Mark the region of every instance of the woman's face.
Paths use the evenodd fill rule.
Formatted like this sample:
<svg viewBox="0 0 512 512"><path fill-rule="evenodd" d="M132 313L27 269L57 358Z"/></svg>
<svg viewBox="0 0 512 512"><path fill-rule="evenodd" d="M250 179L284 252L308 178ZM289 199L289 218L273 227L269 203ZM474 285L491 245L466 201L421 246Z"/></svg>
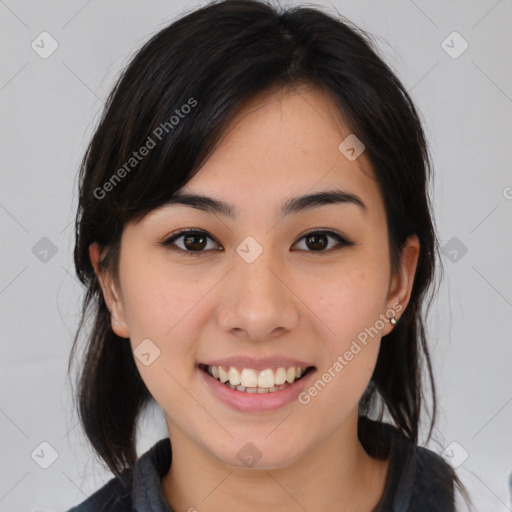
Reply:
<svg viewBox="0 0 512 512"><path fill-rule="evenodd" d="M178 192L205 196L231 206L233 215L174 203L154 211L137 224L128 224L123 232L119 264L119 289L106 279L102 284L114 320L120 323L112 327L120 335L130 338L136 364L144 383L165 412L171 437L178 432L205 452L228 464L241 467L247 455L259 458L258 467L283 467L302 457L340 430L357 412L357 406L374 370L382 336L393 328L388 319L394 315L398 319L409 298L419 247L416 237L408 243L401 272L391 277L386 216L381 194L363 152L357 159L339 145L350 134L329 98L316 89L303 88L292 93L264 95L250 102L236 117L221 144L196 175ZM315 367L300 380L280 391L251 393L230 389L201 369L205 363L221 365L236 384L237 370L248 387L255 387L255 375L263 389L278 380L293 366ZM298 196L335 191L351 195L357 199L323 204L305 201L283 213L282 206ZM201 230L193 236L176 237L173 242L162 246L177 230ZM91 251L93 262L98 253Z"/></svg>

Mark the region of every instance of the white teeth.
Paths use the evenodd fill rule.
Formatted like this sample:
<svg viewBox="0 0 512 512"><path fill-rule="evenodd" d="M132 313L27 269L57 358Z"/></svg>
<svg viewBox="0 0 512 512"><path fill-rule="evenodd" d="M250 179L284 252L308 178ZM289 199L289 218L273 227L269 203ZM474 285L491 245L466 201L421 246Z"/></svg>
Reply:
<svg viewBox="0 0 512 512"><path fill-rule="evenodd" d="M228 372L229 382L234 386L238 385L241 383L240 378L240 374L236 368L230 367Z"/></svg>
<svg viewBox="0 0 512 512"><path fill-rule="evenodd" d="M223 383L227 382L229 378L228 374L229 373L225 371L223 367L217 367L219 372L219 380ZM209 366L208 368L210 368Z"/></svg>
<svg viewBox="0 0 512 512"><path fill-rule="evenodd" d="M269 368L258 372L254 369L246 368L239 369L235 367L209 366L206 369L208 373L221 382L226 384L230 388L250 393L264 393L277 391L299 379L304 373L307 368L295 367L280 367L274 370Z"/></svg>
<svg viewBox="0 0 512 512"><path fill-rule="evenodd" d="M240 379L241 381L242 386L246 387L257 387L258 385L258 377L255 370L244 368L241 373Z"/></svg>
<svg viewBox="0 0 512 512"><path fill-rule="evenodd" d="M274 387L274 373L271 369L268 369L261 371L258 376L258 379L257 384L259 388L269 388Z"/></svg>
<svg viewBox="0 0 512 512"><path fill-rule="evenodd" d="M284 384L286 381L286 372L285 368L281 367L276 370L274 383L276 386Z"/></svg>

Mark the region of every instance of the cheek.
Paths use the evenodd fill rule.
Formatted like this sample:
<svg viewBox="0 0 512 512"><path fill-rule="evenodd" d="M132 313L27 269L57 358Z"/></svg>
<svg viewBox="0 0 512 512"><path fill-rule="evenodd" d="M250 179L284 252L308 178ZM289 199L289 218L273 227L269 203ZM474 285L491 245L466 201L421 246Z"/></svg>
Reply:
<svg viewBox="0 0 512 512"><path fill-rule="evenodd" d="M322 359L322 367L318 369L317 379L303 397L304 403L310 400L315 402L317 396L321 397L313 407L318 407L323 411L329 411L330 423L337 424L356 407L370 380L375 367L380 347L382 323L380 316L382 311L379 289L383 290L383 284L375 274L357 272L344 274L343 278L332 279L328 288L324 288L322 293L317 295L315 309L322 320L328 327L320 337L325 355Z"/></svg>
<svg viewBox="0 0 512 512"><path fill-rule="evenodd" d="M321 310L330 329L330 335L326 340L327 350L331 364L341 356L352 366L359 366L363 369L368 368L374 364L378 352L383 324L380 318L382 311L379 303L371 293L362 293L358 287L356 292L347 287L342 291L337 293ZM357 364L351 363L355 360Z"/></svg>
<svg viewBox="0 0 512 512"><path fill-rule="evenodd" d="M362 375L363 379L371 376L380 345L381 331L385 324L380 316L385 313L385 302L387 294L388 276L387 262L376 256L377 252L368 251L359 251L357 256L352 257L329 273L329 279L324 279L321 287L315 287L308 281L310 290L319 290L309 293L312 307L328 328L323 331L325 335L324 340L329 357L329 365L334 364L340 355L348 366L353 367L354 375ZM350 373L344 370L345 375Z"/></svg>
<svg viewBox="0 0 512 512"><path fill-rule="evenodd" d="M330 325L335 332L335 337L339 337L345 334L354 334L354 330L361 330L374 324L384 310L388 281L386 272L382 270L382 265L376 265L371 261L360 258L355 264L348 264L341 268L329 273L329 278L325 280L314 295L310 291L309 295L316 303L316 307L323 319ZM310 284L309 290L315 290L315 286Z"/></svg>
<svg viewBox="0 0 512 512"><path fill-rule="evenodd" d="M183 390L182 383L190 380L195 352L195 345L189 341L194 335L192 331L197 327L194 323L194 307L204 293L204 287L201 283L180 277L149 261L143 264L127 259L123 271L123 289L125 318L129 329L131 346L134 353L134 360L141 378L154 398L169 415L178 414L186 407L191 408L190 398Z"/></svg>
<svg viewBox="0 0 512 512"><path fill-rule="evenodd" d="M151 337L162 340L167 338L174 331L179 328L181 321L192 312L194 307L201 299L205 292L205 283L201 283L197 276L193 278L185 272L178 272L169 265L165 265L158 261L147 259L131 260L127 258L125 266L120 269L125 273L122 277L125 316L131 334L136 336ZM138 263L144 260L144 264Z"/></svg>
<svg viewBox="0 0 512 512"><path fill-rule="evenodd" d="M132 257L126 256L120 267L120 275L123 286L123 303L125 320L129 329L131 346L134 353L134 359L142 378L157 401L176 399L179 404L183 394L177 382L182 382L191 377L186 373L192 371L196 346L189 340L198 338L193 331L200 328L197 320L196 307L211 285L185 272L177 273L169 266L148 258ZM149 352L149 356L140 356ZM149 360L150 364L144 364Z"/></svg>

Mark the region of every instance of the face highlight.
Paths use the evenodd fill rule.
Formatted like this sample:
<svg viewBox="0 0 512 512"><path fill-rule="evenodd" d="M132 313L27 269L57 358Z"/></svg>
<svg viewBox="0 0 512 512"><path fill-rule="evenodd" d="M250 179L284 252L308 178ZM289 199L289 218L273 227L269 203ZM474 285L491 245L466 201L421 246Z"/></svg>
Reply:
<svg viewBox="0 0 512 512"><path fill-rule="evenodd" d="M302 88L290 93L265 94L251 101L238 113L217 149L193 178L178 192L183 195L202 195L231 206L231 216L225 210L181 204L168 204L154 211L137 224L128 224L123 231L119 264L119 285L108 305L118 325L113 328L128 339L135 353L142 342L155 359L148 366L135 356L136 365L148 389L165 412L170 434L184 437L213 461L243 468L238 451L250 441L263 455L260 466L266 468L286 467L319 448L324 440L343 433L343 425L357 413L357 406L374 370L382 337L394 327L382 317L391 309L398 319L410 295L419 246L413 241L401 273L391 276L386 214L381 193L363 154L352 162L337 147L350 134L331 99L316 89ZM310 385L331 369L331 379L304 404L296 399L273 411L243 412L228 405L214 395L197 365L232 356L294 358L314 367L315 376ZM296 197L321 193L332 193L330 200L296 202L296 208L282 209ZM357 352L352 347L366 329L374 333ZM334 369L340 355L346 363L341 370ZM104 292L112 284L104 281Z"/></svg>

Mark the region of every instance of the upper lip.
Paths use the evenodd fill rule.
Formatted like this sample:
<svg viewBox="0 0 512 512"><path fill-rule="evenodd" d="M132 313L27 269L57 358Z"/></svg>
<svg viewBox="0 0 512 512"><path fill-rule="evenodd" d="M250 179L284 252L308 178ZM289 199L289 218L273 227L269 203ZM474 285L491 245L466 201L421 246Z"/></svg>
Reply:
<svg viewBox="0 0 512 512"><path fill-rule="evenodd" d="M297 367L306 368L312 366L310 363L304 361L282 356L275 356L255 359L247 356L243 356L233 356L226 358L207 361L202 362L201 364L209 366L214 366L233 367L253 369L260 371L271 368L276 368L283 367L287 368L292 367Z"/></svg>

